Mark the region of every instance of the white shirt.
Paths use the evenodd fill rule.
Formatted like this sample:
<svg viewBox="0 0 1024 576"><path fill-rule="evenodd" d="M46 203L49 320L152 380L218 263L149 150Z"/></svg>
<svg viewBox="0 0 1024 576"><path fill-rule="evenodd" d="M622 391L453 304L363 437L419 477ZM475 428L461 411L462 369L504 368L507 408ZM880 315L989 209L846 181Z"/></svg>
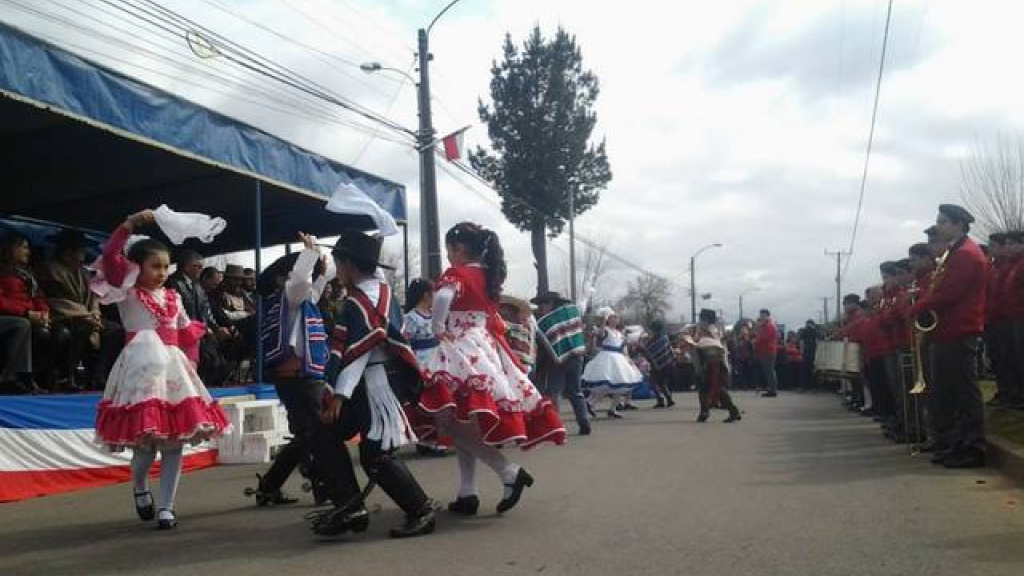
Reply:
<svg viewBox="0 0 1024 576"><path fill-rule="evenodd" d="M334 279L336 272L333 258L328 258L325 272L314 281L312 277L317 262L321 256L319 249L307 249L301 252L294 265L285 284L284 292L288 308L287 313L290 323L287 334L287 342L297 358L304 358L306 352L305 329L299 309L304 301L309 300L315 305L319 300L328 282Z"/></svg>

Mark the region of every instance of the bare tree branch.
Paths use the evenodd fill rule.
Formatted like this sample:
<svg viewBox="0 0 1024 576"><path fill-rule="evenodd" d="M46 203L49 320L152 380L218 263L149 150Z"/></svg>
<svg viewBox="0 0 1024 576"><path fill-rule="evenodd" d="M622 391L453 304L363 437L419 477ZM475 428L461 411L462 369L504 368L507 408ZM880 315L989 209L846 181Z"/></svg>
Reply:
<svg viewBox="0 0 1024 576"><path fill-rule="evenodd" d="M1019 135L1009 136L1000 134L987 142L977 142L970 157L961 163L961 177L960 194L966 208L975 216L977 233L983 237L991 233L1024 229L1024 142Z"/></svg>

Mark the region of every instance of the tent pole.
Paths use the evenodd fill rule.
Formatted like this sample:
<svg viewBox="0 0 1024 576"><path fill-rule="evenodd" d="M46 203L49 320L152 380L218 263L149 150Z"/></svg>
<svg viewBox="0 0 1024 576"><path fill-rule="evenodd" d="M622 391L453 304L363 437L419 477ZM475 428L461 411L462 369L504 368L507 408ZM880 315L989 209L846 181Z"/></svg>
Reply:
<svg viewBox="0 0 1024 576"><path fill-rule="evenodd" d="M255 183L254 194L254 220L255 240L254 265L255 273L258 277L262 270L261 264L262 236L262 194L261 181L257 179ZM264 355L263 344L261 337L264 323L262 297L257 291L255 295L256 317L257 322L256 331L256 340L255 379L257 384L263 384L263 359Z"/></svg>
<svg viewBox="0 0 1024 576"><path fill-rule="evenodd" d="M401 225L403 233L403 272L404 276L403 281L405 290L407 291L410 283L409 272L409 249L408 226L408 222L402 222Z"/></svg>

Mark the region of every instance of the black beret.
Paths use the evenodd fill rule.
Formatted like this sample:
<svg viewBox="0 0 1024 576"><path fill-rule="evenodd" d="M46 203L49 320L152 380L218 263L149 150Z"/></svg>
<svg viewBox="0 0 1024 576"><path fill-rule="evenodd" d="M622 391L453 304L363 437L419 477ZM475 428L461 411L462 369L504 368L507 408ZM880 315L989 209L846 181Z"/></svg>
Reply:
<svg viewBox="0 0 1024 576"><path fill-rule="evenodd" d="M933 256L931 249L927 244L922 243L918 243L911 246L908 251L909 255L913 256L920 257L928 258Z"/></svg>
<svg viewBox="0 0 1024 576"><path fill-rule="evenodd" d="M892 275L898 273L898 267L896 261L885 261L879 265L880 273Z"/></svg>
<svg viewBox="0 0 1024 576"><path fill-rule="evenodd" d="M1002 232L995 232L990 234L988 238L988 242L990 245L995 244L1002 245L1010 234Z"/></svg>
<svg viewBox="0 0 1024 576"><path fill-rule="evenodd" d="M933 225L924 230L923 232L930 240L934 238L937 233L937 227Z"/></svg>
<svg viewBox="0 0 1024 576"><path fill-rule="evenodd" d="M859 295L855 294L849 294L843 297L843 304L860 304L861 299Z"/></svg>
<svg viewBox="0 0 1024 576"><path fill-rule="evenodd" d="M975 220L973 216L964 208L960 206L951 204L943 204L939 206L939 213L945 216L952 221L963 224L972 224Z"/></svg>

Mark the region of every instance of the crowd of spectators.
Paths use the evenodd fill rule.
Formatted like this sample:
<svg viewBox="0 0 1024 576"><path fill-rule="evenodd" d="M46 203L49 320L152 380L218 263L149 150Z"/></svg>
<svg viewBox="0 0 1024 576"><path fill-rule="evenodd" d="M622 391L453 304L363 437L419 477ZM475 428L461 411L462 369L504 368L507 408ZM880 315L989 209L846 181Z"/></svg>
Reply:
<svg viewBox="0 0 1024 576"><path fill-rule="evenodd" d="M89 287L88 255L97 253L97 247L75 230L64 230L48 238L48 249L36 249L25 235L11 231L0 237L0 394L38 394L102 390L110 370L126 339L114 306L103 306ZM201 254L185 248L175 255L175 270L166 286L179 293L188 317L205 322L208 331L201 342L197 368L203 381L210 386L242 384L252 381L257 334L254 270L230 263L222 270L205 264ZM327 322L332 324L340 307L341 290L336 285L325 291L321 304Z"/></svg>

